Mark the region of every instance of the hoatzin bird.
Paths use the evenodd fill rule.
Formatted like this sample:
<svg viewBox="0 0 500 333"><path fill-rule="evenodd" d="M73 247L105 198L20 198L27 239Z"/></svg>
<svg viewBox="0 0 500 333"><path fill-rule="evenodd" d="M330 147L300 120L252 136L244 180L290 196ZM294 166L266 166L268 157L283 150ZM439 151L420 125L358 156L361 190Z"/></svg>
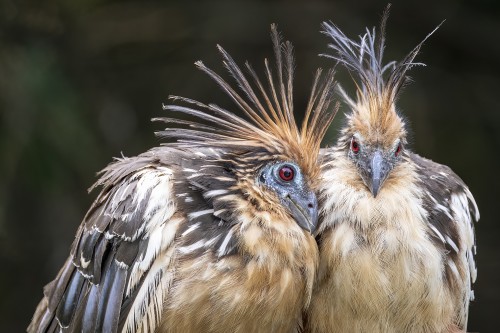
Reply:
<svg viewBox="0 0 500 333"><path fill-rule="evenodd" d="M466 330L469 300L474 297L470 287L476 278L476 268L474 263L475 245L473 220L479 220L479 213L473 197L467 186L450 168L419 156L408 149L406 125L395 104L400 90L406 80L407 71L418 63L413 62L425 39L401 61L384 64L382 58L385 45L384 33L388 10L382 18L380 33L367 29L358 41L350 39L332 23L323 23L324 33L333 41L328 47L334 51L329 56L347 68L354 79L357 91L357 99L350 99L342 88L338 89L350 110L336 146L322 150L324 161L319 199L321 211L317 237L320 253L320 265L307 320L308 332L382 332L386 333L417 332L461 332Z"/></svg>
<svg viewBox="0 0 500 333"><path fill-rule="evenodd" d="M319 257L313 233L318 221L318 208L315 190L320 173L317 157L321 140L334 115L329 109L334 82L332 70L325 75L318 69L302 126L295 124L292 97L293 56L291 43L282 41L273 25L272 36L276 60L276 71L265 61L266 80L262 83L250 65L246 63L247 75L220 46L224 64L241 91L235 90L220 76L200 62L195 64L216 82L244 114L244 119L214 104L206 104L186 98L173 97L177 102L163 108L196 119L165 118L159 119L174 125L158 134L176 141L131 158L120 158L105 168L96 185L103 188L79 227L69 257L55 279L45 287L43 295L28 332L199 332L292 332L299 329L303 312L309 303Z"/></svg>

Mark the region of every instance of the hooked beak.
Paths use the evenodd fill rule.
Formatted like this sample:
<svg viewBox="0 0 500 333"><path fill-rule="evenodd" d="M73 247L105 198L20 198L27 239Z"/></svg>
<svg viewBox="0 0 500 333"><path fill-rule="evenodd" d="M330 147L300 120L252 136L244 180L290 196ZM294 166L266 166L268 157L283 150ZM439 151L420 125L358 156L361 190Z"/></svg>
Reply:
<svg viewBox="0 0 500 333"><path fill-rule="evenodd" d="M316 229L318 221L318 205L316 195L312 192L307 192L305 193L297 194L289 193L285 198L285 202L289 209L293 217L299 226L305 230L312 234Z"/></svg>
<svg viewBox="0 0 500 333"><path fill-rule="evenodd" d="M384 156L382 152L377 149L372 154L368 154L365 158L365 160L362 166L362 177L366 185L370 190L373 196L376 197L379 192L389 173L392 168L390 164Z"/></svg>

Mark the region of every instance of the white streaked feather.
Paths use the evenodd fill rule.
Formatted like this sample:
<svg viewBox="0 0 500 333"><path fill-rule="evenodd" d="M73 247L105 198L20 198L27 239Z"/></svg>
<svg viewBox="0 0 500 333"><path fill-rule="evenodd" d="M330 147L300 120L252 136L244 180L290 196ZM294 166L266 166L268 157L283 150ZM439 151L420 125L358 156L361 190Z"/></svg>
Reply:
<svg viewBox="0 0 500 333"><path fill-rule="evenodd" d="M172 173L157 172L155 176L157 179L156 186L152 188L151 195L150 193L148 204L145 211L144 216L145 221L149 221L145 224L147 225L146 230L151 230L167 220L172 216L176 208L174 200L172 200L172 185L171 181L172 177Z"/></svg>
<svg viewBox="0 0 500 333"><path fill-rule="evenodd" d="M228 182L234 182L235 180L235 179L228 177L220 176L215 177L213 178L219 181Z"/></svg>
<svg viewBox="0 0 500 333"><path fill-rule="evenodd" d="M216 164L204 164L200 165L200 167L202 170L208 168L219 168L220 166Z"/></svg>
<svg viewBox="0 0 500 333"><path fill-rule="evenodd" d="M161 180L158 176L158 172L152 169L145 169L138 172L133 176L132 180L138 179L134 194L133 203L137 206L146 198L150 190L156 187Z"/></svg>
<svg viewBox="0 0 500 333"><path fill-rule="evenodd" d="M125 322L122 333L143 332L154 332L159 322L161 314L163 310L164 300L165 296L169 289L173 278L173 273L168 270L173 249L171 248L156 259L148 273L142 285L135 298Z"/></svg>
<svg viewBox="0 0 500 333"><path fill-rule="evenodd" d="M178 251L183 254L188 254L197 250L201 248L207 248L211 246L216 243L219 239L220 235L217 236L208 240L204 239L198 241L188 246L180 247Z"/></svg>
<svg viewBox="0 0 500 333"><path fill-rule="evenodd" d="M461 278L458 270L454 261L452 260L448 260L447 263L450 268L452 272L455 276L455 277L458 282Z"/></svg>
<svg viewBox="0 0 500 333"><path fill-rule="evenodd" d="M198 182L192 180L191 179L190 184L195 186L198 187L198 188L206 191L207 189L207 188Z"/></svg>
<svg viewBox="0 0 500 333"><path fill-rule="evenodd" d="M447 207L443 206L444 205L438 204L436 203L435 207L433 207L437 210L439 210L443 212L446 216L452 220L453 219Z"/></svg>
<svg viewBox="0 0 500 333"><path fill-rule="evenodd" d="M205 174L201 173L194 173L189 176L185 178L190 179L203 176Z"/></svg>
<svg viewBox="0 0 500 333"><path fill-rule="evenodd" d="M206 198L212 198L212 197L228 193L228 191L223 189L218 189L220 190L212 190L204 193L203 196Z"/></svg>
<svg viewBox="0 0 500 333"><path fill-rule="evenodd" d="M437 235L443 243L445 243L445 239L441 233L435 226L430 223L428 225L431 230L436 234L434 235Z"/></svg>
<svg viewBox="0 0 500 333"><path fill-rule="evenodd" d="M219 209L221 210L214 211L213 215L216 216L217 216L226 211L228 210L226 209ZM219 222L222 223L222 220Z"/></svg>
<svg viewBox="0 0 500 333"><path fill-rule="evenodd" d="M471 208L475 211L475 215L478 216L479 214L474 200L467 188L465 191L460 193L453 193L451 197L450 207L452 211L458 226L460 237L465 246L466 252L465 254L467 259L470 274L472 282L476 281L477 274L477 270L474 259L473 252L475 245L475 238L473 226L473 221L470 212ZM469 206L469 200L473 203L474 207L470 207Z"/></svg>
<svg viewBox="0 0 500 333"><path fill-rule="evenodd" d="M225 201L226 201L238 200L240 198L237 195L233 194L228 194L221 197L218 197L218 200Z"/></svg>
<svg viewBox="0 0 500 333"><path fill-rule="evenodd" d="M471 202L473 206L474 213L474 217L477 222L480 218L480 213L478 207L472 194L468 188L466 187L465 186L464 190L467 197Z"/></svg>
<svg viewBox="0 0 500 333"><path fill-rule="evenodd" d="M469 265L471 278L472 282L475 282L477 278L477 268L475 262L474 257L471 251L467 251L466 254L467 260Z"/></svg>
<svg viewBox="0 0 500 333"><path fill-rule="evenodd" d="M121 194L119 198L116 200L120 200L118 201L120 202L127 198L125 196L128 191L129 187L133 185L130 182L125 185L126 186L121 186L117 192L117 194L121 192ZM114 198L115 200L117 199L115 198Z"/></svg>
<svg viewBox="0 0 500 333"><path fill-rule="evenodd" d="M230 229L223 241L217 252L219 257L220 257L226 254L226 250L227 246L233 235L233 229Z"/></svg>
<svg viewBox="0 0 500 333"><path fill-rule="evenodd" d="M184 246L179 248L178 251L183 254L187 254L192 252L205 246L206 242L204 239L202 239L188 246Z"/></svg>
<svg viewBox="0 0 500 333"><path fill-rule="evenodd" d="M179 219L172 219L167 223L161 225L158 230L154 231L150 237L146 253L134 263L126 291L127 296L131 294L143 276L148 270L160 252L165 252L172 244L178 229L179 225L183 220Z"/></svg>
<svg viewBox="0 0 500 333"><path fill-rule="evenodd" d="M426 191L427 196L429 197L434 204L436 206L432 207L437 210L441 211L451 220L453 220L453 217L451 216L449 208L442 205L443 204L438 203L436 199L429 193L431 192Z"/></svg>
<svg viewBox="0 0 500 333"><path fill-rule="evenodd" d="M167 168L147 168L139 171L131 177L131 182L118 188L114 195L110 200L110 206L104 211L104 215L113 219L120 219L130 223L130 217L137 217L137 210L144 206L143 201L147 199L147 204L141 218L143 222L139 226L131 237L125 237L124 233L119 236L127 241L132 241L136 240L138 236L153 229L158 225L169 219L175 210L175 204L172 198L172 171ZM133 183L135 187L131 193L132 197L132 206L136 209L127 213L122 213L122 205L129 188ZM118 235L112 233L106 232L105 237L109 240Z"/></svg>
<svg viewBox="0 0 500 333"><path fill-rule="evenodd" d="M204 210L190 213L189 212L188 216L190 219L194 219L200 217L200 216L208 214L212 214L214 211L214 209L208 209Z"/></svg>
<svg viewBox="0 0 500 333"><path fill-rule="evenodd" d="M446 236L445 239L446 239L446 243L448 243L453 249L456 253L459 253L459 249L458 248L454 241L448 236Z"/></svg>
<svg viewBox="0 0 500 333"><path fill-rule="evenodd" d="M207 246L211 246L217 242L220 238L221 235L218 235L213 238L207 241L205 245Z"/></svg>
<svg viewBox="0 0 500 333"><path fill-rule="evenodd" d="M139 282L143 276L151 266L153 261L157 256L160 251L164 227L160 227L151 233L148 240L148 244L146 248L146 252L135 262L132 268L126 291L126 295L128 296L132 293Z"/></svg>
<svg viewBox="0 0 500 333"><path fill-rule="evenodd" d="M182 237L184 237L190 233L195 230L199 227L201 223L199 222L196 223L192 225L181 234Z"/></svg>

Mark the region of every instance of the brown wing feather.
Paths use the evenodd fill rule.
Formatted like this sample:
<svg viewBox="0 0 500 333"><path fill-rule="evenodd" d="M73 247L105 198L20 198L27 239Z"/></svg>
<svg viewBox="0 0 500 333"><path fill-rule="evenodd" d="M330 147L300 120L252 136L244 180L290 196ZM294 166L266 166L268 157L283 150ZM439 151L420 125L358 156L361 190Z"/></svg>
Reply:
<svg viewBox="0 0 500 333"><path fill-rule="evenodd" d="M461 178L454 173L449 167L439 164L411 152L410 159L416 164L420 178L420 185L423 190L423 203L428 215L430 234L438 247L442 248L445 256L445 278L456 298L463 303L463 307L457 309L457 316L460 320L462 327L466 327L469 300L473 299L472 283L476 281L477 271L474 259L476 248L474 230L474 222L479 220L479 212L475 201L470 191Z"/></svg>
<svg viewBox="0 0 500 333"><path fill-rule="evenodd" d="M154 257L146 254L151 238L151 232L159 223L167 222L173 213L172 197L164 196L165 202L154 203L158 191L168 192L171 187L171 173L151 152L135 158L119 160L105 169L102 177L98 183L104 188L90 209L80 227L72 247L70 256L54 281L48 284L44 291L44 298L40 304L28 331L33 332L44 332L59 331L59 326L69 331L97 331L116 332L121 317L128 315L122 308L122 303L132 301L130 297L138 294L130 291L142 288L149 269L153 265ZM138 263L144 266L141 272L132 270Z"/></svg>
<svg viewBox="0 0 500 333"><path fill-rule="evenodd" d="M278 75L275 90L275 80L266 61L266 73L271 92L267 94L251 67L247 66L258 88L256 94L240 69L229 55L220 48L225 66L238 83L242 96L217 74L198 62L197 66L214 80L246 115L246 120L213 104L206 105L186 98L179 98L190 106L169 105L164 108L197 117L197 122L169 118L163 119L170 124L184 125L188 128L168 128L160 134L178 141L164 149L154 149L136 158L121 159L106 168L96 186L102 186L102 191L90 209L79 229L68 260L56 279L45 288L45 295L29 328L29 332L48 332L58 330L59 324L66 331L133 331L140 330L153 331L160 318L164 300L172 278L170 268L173 249L172 245L182 218L190 212L176 212L176 202L172 194L174 178L172 170L165 166L183 168L178 164L183 153L190 157L205 149L232 149L232 153L258 151L261 157L297 161L303 172L314 180L319 172L316 162L320 142L335 114L328 112L334 83L332 70L321 83L318 73L304 123L300 132L294 120L292 98L293 57L291 43L282 43L274 25L272 31ZM234 241L229 233L220 238L219 256L232 254ZM220 204L214 197L207 201L214 207ZM215 152L211 161L222 158ZM212 215L223 214L222 209ZM258 94L265 99L261 103Z"/></svg>

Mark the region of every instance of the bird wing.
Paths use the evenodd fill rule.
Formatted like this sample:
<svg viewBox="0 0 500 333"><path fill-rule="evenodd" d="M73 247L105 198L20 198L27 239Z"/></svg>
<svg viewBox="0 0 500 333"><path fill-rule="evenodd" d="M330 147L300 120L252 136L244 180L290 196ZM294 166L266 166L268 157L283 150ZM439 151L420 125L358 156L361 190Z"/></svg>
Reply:
<svg viewBox="0 0 500 333"><path fill-rule="evenodd" d="M474 257L476 250L474 227L474 222L479 220L480 214L474 198L465 183L449 167L439 164L415 154L410 154L410 159L416 163L423 193L423 199L424 207L428 215L429 227L432 239L442 248L445 255L445 270L447 282L455 287L451 289L462 293L464 307L460 311L459 317L466 325L468 302L474 298L471 286L476 280L477 272Z"/></svg>
<svg viewBox="0 0 500 333"><path fill-rule="evenodd" d="M153 331L159 319L163 303L163 296L172 278L171 259L174 250L172 245L181 219L176 217L176 206L173 194L173 169L160 161L154 153L147 153L137 157L120 159L103 170L103 175L96 185L102 186L102 190L86 215L79 228L69 257L55 279L44 288L44 298L39 305L28 332L59 332L62 326L62 331L75 332L116 332L118 328L128 331ZM162 156L171 162L177 160L174 152Z"/></svg>

